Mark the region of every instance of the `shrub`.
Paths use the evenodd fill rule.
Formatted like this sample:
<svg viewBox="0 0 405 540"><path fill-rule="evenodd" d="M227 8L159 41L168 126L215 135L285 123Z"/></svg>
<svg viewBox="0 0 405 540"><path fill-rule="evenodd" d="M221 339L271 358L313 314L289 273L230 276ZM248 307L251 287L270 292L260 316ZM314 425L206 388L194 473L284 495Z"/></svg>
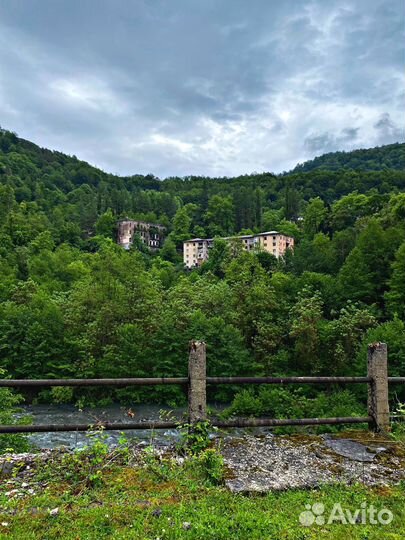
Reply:
<svg viewBox="0 0 405 540"><path fill-rule="evenodd" d="M230 407L223 412L224 417L237 416L261 416L265 415L274 418L300 418L323 417L356 416L364 414L363 406L356 399L355 395L347 390L340 390L330 393L320 392L313 398L306 397L302 388L291 390L284 388L276 388L268 386L262 386L257 389L244 390L236 395ZM330 431L337 428L330 426L318 427L318 431ZM276 432L290 432L292 428L281 428Z"/></svg>
<svg viewBox="0 0 405 540"><path fill-rule="evenodd" d="M209 421L201 421L192 425L187 423L179 425L180 435L181 433L181 439L176 448L181 452L192 454L198 454L204 450L209 446L210 442L209 434L214 429Z"/></svg>
<svg viewBox="0 0 405 540"><path fill-rule="evenodd" d="M116 461L126 461L127 457L125 450L125 444L123 445L124 451L120 447L117 449L110 449L106 442L107 435L104 432L104 427L96 427L95 429L86 433L90 443L78 451L64 453L54 459L47 462L42 468L39 477L42 479L52 478L67 481L77 490L88 488L98 487L104 484L104 474L105 470L110 468L112 463Z"/></svg>
<svg viewBox="0 0 405 540"><path fill-rule="evenodd" d="M73 388L71 387L52 387L51 390L51 398L53 403L59 404L72 403L73 401Z"/></svg>
<svg viewBox="0 0 405 540"><path fill-rule="evenodd" d="M393 433L394 437L405 444L405 403L399 403L396 408L395 415L396 420L393 424Z"/></svg>
<svg viewBox="0 0 405 540"><path fill-rule="evenodd" d="M262 401L255 393L254 389L246 389L237 393L234 398L230 407L223 412L223 416L227 418L231 416L259 416L265 412Z"/></svg>
<svg viewBox="0 0 405 540"><path fill-rule="evenodd" d="M0 424L5 425L11 425L25 423L30 420L26 418L17 420L14 415L19 410L15 407L23 401L23 397L15 393L8 388L0 388ZM26 436L21 434L2 434L0 437L0 453L9 452L20 452L27 451L30 447L29 443ZM0 377L4 379L5 371L0 369Z"/></svg>
<svg viewBox="0 0 405 540"><path fill-rule="evenodd" d="M204 451L200 453L196 459L201 470L206 479L210 484L214 485L218 485L223 481L224 473L224 460L222 455L215 449L211 448Z"/></svg>

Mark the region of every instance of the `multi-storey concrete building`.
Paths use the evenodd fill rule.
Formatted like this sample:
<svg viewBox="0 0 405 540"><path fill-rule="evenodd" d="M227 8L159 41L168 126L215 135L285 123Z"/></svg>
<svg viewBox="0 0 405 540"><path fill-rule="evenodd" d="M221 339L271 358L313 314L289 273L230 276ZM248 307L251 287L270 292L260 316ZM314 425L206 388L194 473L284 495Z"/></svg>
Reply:
<svg viewBox="0 0 405 540"><path fill-rule="evenodd" d="M133 242L135 234L138 234L143 243L153 250L158 249L162 246L166 230L164 226L147 222L128 219L123 219L118 221L117 231L118 243L120 245L126 249L129 249Z"/></svg>
<svg viewBox="0 0 405 540"><path fill-rule="evenodd" d="M241 242L244 249L249 250L262 250L270 253L278 258L284 255L287 249L293 249L294 245L294 238L280 233L276 231L270 231L251 235L247 235L223 238L224 240ZM194 238L183 243L183 260L186 267L190 268L199 266L209 258L209 251L213 244L214 239L208 239Z"/></svg>

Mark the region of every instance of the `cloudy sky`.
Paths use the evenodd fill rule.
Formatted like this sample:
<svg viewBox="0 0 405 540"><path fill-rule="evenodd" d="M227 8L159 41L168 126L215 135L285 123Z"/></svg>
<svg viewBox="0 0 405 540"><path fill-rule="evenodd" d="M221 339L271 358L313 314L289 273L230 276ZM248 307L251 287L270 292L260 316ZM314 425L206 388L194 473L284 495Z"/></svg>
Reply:
<svg viewBox="0 0 405 540"><path fill-rule="evenodd" d="M322 153L385 144L404 139L405 92L405 4L402 0L17 0L0 0L0 125L42 146L76 155L110 172L122 174L151 173L161 177L187 174L230 175L260 171L280 172Z"/></svg>

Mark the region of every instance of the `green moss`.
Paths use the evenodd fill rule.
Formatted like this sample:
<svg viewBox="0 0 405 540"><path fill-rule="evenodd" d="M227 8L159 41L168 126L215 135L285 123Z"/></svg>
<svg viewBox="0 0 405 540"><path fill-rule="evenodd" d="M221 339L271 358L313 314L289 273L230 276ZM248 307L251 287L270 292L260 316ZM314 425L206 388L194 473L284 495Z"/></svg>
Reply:
<svg viewBox="0 0 405 540"><path fill-rule="evenodd" d="M3 494L10 488L4 485L0 487L0 539L34 540L59 538L64 540L113 538L118 539L164 539L217 540L310 539L322 538L333 539L377 539L384 538L399 539L405 537L405 511L404 506L405 484L396 487L371 489L360 485L349 486L333 485L313 490L293 490L261 496L233 494L220 485L214 485L206 480L198 462L192 459L180 465L169 459L162 459L159 471L148 463L136 468L126 465L110 465L103 469L103 482L77 491L77 485L68 479L55 481L50 470L46 489L36 489L37 493L15 500ZM394 513L394 521L389 525L343 525L339 524L305 527L300 524L299 517L306 504L323 503L328 513L337 501L344 507L354 511L364 502L389 509ZM49 509L59 508L57 516L50 515Z"/></svg>

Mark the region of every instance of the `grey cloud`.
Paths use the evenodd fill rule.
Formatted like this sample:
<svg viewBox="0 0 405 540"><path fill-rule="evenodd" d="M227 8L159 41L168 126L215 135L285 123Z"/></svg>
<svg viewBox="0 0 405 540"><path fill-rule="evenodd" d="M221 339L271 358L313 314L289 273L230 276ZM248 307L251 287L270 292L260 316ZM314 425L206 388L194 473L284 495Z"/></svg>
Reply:
<svg viewBox="0 0 405 540"><path fill-rule="evenodd" d="M334 138L328 133L323 133L316 135L311 135L305 138L304 143L305 147L311 152L326 152L330 148L334 146Z"/></svg>
<svg viewBox="0 0 405 540"><path fill-rule="evenodd" d="M394 142L398 140L403 140L405 136L405 131L403 127L401 128L395 123L393 121L389 113L382 113L377 122L373 126L378 133L382 141L388 141Z"/></svg>
<svg viewBox="0 0 405 540"><path fill-rule="evenodd" d="M312 134L306 137L304 141L305 147L311 152L320 153L324 153L338 150L349 149L353 146L354 141L358 138L360 128L345 128L341 130L341 132L336 135L327 132L319 134Z"/></svg>
<svg viewBox="0 0 405 540"><path fill-rule="evenodd" d="M404 107L404 12L401 0L355 0L345 3L338 0L287 0L283 2L232 0L116 0L69 2L65 0L14 0L0 5L0 124L40 144L74 154L106 169L124 174L152 172L160 176L175 174L235 174L258 170L281 171L320 152L391 142L404 135L391 118L398 118Z"/></svg>
<svg viewBox="0 0 405 540"><path fill-rule="evenodd" d="M357 139L359 131L360 128L346 128L342 130L342 137L341 135L342 140L351 141L355 141L353 140Z"/></svg>

